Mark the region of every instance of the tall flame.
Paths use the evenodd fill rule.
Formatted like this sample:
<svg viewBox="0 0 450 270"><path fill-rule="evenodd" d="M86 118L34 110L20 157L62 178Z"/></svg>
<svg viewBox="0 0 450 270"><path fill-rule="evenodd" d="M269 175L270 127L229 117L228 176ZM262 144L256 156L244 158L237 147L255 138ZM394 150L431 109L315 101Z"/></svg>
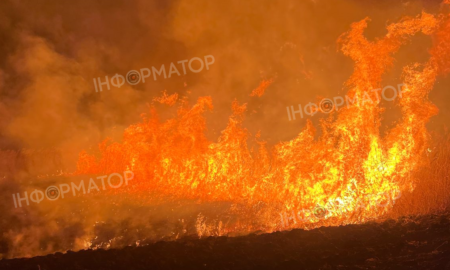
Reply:
<svg viewBox="0 0 450 270"><path fill-rule="evenodd" d="M369 18L351 25L351 30L341 36L338 41L344 54L354 61L354 72L346 84L348 91L347 95L363 97L368 90L380 88L383 75L393 66L393 56L411 37L420 32L435 38L428 62L420 64L414 63L403 68L403 86L398 104L402 115L396 126L384 136L380 135L382 109L376 92L369 92L370 99L375 102L356 103L333 114L327 119L321 121L321 134L316 138L316 130L310 121L297 137L269 148L258 134L254 139L259 149L250 148L247 143L251 135L243 126L247 106L236 101L232 103L232 115L217 142L211 142L205 137L206 127L204 113L213 109L211 97L201 97L191 108L185 99L179 99L177 95L165 95L153 101L171 106L178 104L177 116L162 122L155 107L151 106L149 115L143 115L143 122L128 127L125 131L122 143L101 142L99 158L82 151L79 158L77 174L109 173L127 170L134 171L137 183L133 188L122 192L137 193L150 193L177 199L192 199L204 202L225 201L233 203L249 216L264 215L265 224L254 225L251 221L242 227L270 231L280 229L278 213L313 208L333 203L340 205L340 210L326 212L324 216L308 215L288 226L310 228L321 225L336 225L362 222L380 217L393 207L394 201L386 199L386 207L377 207L374 202L386 194L391 198L414 189L414 181L408 176L420 166L420 159L427 147L428 132L425 126L430 118L438 113L438 109L427 99L438 75L448 73L450 68L450 20L448 16L435 16L425 13L415 18L405 18L388 26L386 37L372 41L367 40L364 35ZM250 95L261 96L273 80L265 81ZM236 229L231 227L224 229L230 231Z"/></svg>

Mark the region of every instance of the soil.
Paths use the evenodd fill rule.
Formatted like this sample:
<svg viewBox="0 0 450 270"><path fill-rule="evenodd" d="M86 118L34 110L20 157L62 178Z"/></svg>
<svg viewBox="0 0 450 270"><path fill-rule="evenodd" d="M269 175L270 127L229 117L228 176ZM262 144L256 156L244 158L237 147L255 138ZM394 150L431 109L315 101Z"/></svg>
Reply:
<svg viewBox="0 0 450 270"><path fill-rule="evenodd" d="M203 239L185 239L169 242L159 242L145 246L106 250L84 250L77 252L57 253L41 257L0 260L0 270L106 270L170 269L284 269L429 269L450 270L450 215L430 215L418 217L406 217L396 221L390 220L380 223L372 223L334 227L324 227L308 231L298 229L268 234L254 234L238 237L211 237Z"/></svg>

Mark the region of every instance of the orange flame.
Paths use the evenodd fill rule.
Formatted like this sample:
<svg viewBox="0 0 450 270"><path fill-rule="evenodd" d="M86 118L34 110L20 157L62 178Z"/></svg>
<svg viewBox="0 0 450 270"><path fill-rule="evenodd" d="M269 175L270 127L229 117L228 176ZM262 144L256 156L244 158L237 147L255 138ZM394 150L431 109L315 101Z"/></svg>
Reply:
<svg viewBox="0 0 450 270"><path fill-rule="evenodd" d="M263 80L258 87L254 89L250 95L251 96L255 96L259 97L263 96L265 91L274 81L274 79L271 79L267 80Z"/></svg>
<svg viewBox="0 0 450 270"><path fill-rule="evenodd" d="M250 134L242 125L247 106L234 101L232 105L233 113L217 142L211 142L205 137L206 125L203 113L213 109L211 97L201 97L191 108L184 99L179 99L176 95L159 97L153 101L169 105L179 104L177 115L171 119L161 122L155 107L151 107L150 116L144 116L142 122L129 127L124 131L123 143L110 143L106 140L100 144L101 157L97 158L84 152L80 153L77 174L105 173L132 170L138 182L134 189L126 192L154 193L175 198L193 199L201 201L227 201L246 206L251 213L266 213L263 218L267 224L256 228L268 231L279 229L278 214L284 211L307 209L338 202L345 211L327 211L322 218L311 215L291 226L309 228L320 225L336 225L361 222L380 217L393 207L393 202L389 200L383 208L377 207L374 202L386 194L396 198L399 193L414 190L414 182L407 176L420 166L420 157L427 148L428 133L425 124L439 111L427 98L438 75L448 73L450 68L450 20L448 16L436 17L425 12L415 18L406 18L387 27L388 32L386 36L373 42L367 40L363 35L369 19L352 24L351 30L341 36L338 41L344 54L350 57L355 63L354 72L346 84L349 96L362 95L366 90L379 88L383 76L393 64L393 54L415 34L421 32L426 35L433 35L435 42L428 62L421 64L417 63L404 67L402 97L398 103L402 114L402 120L383 137L379 134L382 110L378 101L362 105L356 103L321 122L322 135L315 140L316 130L309 120L303 131L295 138L268 148L265 142L255 137L259 150L250 149L247 144ZM250 96L261 96L273 80L264 81ZM205 225L201 218L198 222L199 235L204 235ZM226 228L220 221L219 232L231 231L237 228ZM371 93L371 100L378 100L375 93ZM256 229L250 222L245 227ZM364 207L359 207L362 200Z"/></svg>

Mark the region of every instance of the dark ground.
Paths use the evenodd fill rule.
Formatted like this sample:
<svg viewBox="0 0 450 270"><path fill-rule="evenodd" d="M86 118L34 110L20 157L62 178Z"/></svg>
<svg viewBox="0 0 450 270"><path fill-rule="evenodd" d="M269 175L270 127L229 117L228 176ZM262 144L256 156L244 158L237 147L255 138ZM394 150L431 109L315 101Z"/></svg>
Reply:
<svg viewBox="0 0 450 270"><path fill-rule="evenodd" d="M309 231L297 230L239 237L211 237L204 239L186 239L173 242L161 242L141 247L128 247L118 250L85 250L77 252L57 253L52 255L23 259L0 260L0 270L70 270L157 269L314 269L437 269L441 270L450 269L450 215L407 218L397 221L389 221L379 224L374 223L336 227L321 228Z"/></svg>

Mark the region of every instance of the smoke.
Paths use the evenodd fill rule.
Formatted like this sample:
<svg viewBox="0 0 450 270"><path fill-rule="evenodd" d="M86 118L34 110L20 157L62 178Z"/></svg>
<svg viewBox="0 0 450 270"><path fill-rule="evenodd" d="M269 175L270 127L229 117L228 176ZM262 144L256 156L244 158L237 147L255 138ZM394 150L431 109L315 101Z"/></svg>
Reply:
<svg viewBox="0 0 450 270"><path fill-rule="evenodd" d="M369 17L371 21L367 30L368 38L373 39L386 33L386 23L396 21L404 15L415 16L423 10L435 13L439 8L439 1L379 1L335 0L287 1L255 0L246 1L166 0L98 0L62 1L52 2L37 0L19 1L9 0L0 2L0 145L0 149L59 149L65 173L74 171L80 150L93 148L107 136L119 141L125 127L140 121L140 114L148 111L148 104L165 89L169 94L176 93L194 102L199 96L212 96L214 111L207 114L208 138L215 141L226 125L234 98L241 103L248 103L245 126L253 134L260 131L264 140L273 143L294 138L306 124L306 118L289 122L285 107L317 101L317 96L332 97L345 94L344 83L352 73L353 62L337 50L336 39L348 29L351 23ZM22 178L17 174L0 182L5 188L3 210L9 225L1 229L7 230L18 224L20 233L7 232L8 248L40 239L60 239L70 234L63 246L31 246L28 251L14 249L13 256L36 255L37 250L52 251L83 247L82 238L91 233L87 228L100 219L115 214L111 211L104 211L94 217L87 209L80 218L69 218L60 224L48 221L38 214L48 209L34 208L25 212L9 211L12 206L10 194L28 188L34 177ZM134 86L128 84L98 93L94 91L93 78L125 74L130 71L169 63L213 54L215 62L209 70L163 79L147 81ZM411 60L411 56L430 44L425 37L399 53L398 63L399 69L386 79L386 85L396 85L401 83L399 76L402 65L428 57L422 54ZM443 81L433 95L439 109L450 98L444 88L448 81ZM275 79L262 97L249 97L250 92L264 79ZM450 112L445 107L435 124L440 124L448 119ZM120 209L119 219L137 221ZM173 110L167 110L163 117L173 114ZM46 174L57 173L52 167ZM316 124L320 117L310 117ZM164 215L162 210L154 215L160 217ZM63 232L62 227L72 228ZM19 238L24 234L31 238ZM0 177L7 174L0 171Z"/></svg>
<svg viewBox="0 0 450 270"><path fill-rule="evenodd" d="M210 138L215 139L224 127L230 114L232 100L249 103L248 127L253 133L261 129L273 143L294 137L305 123L305 119L293 123L288 121L285 107L317 100L317 96L333 96L344 93L343 83L352 72L352 62L336 51L336 39L354 22L369 16L372 20L367 34L374 37L384 33L386 22L407 14L416 15L424 6L420 1L392 3L383 2L378 4L368 1L284 1L276 4L269 1L228 1L224 3L211 3L199 1L63 1L56 4L38 1L2 1L2 19L0 26L3 41L1 54L0 86L1 148L29 148L56 147L64 151L65 164L71 169L79 150L93 145L107 136L119 139L123 128L139 120L140 114L147 111L147 103L164 90L185 95L189 89L193 101L199 96L212 95L215 109L208 119L211 129ZM101 93L94 93L93 78L126 74L129 70L160 65L209 54L214 55L216 61L210 70L204 70L198 74L188 74L131 86L127 84ZM249 94L262 79L276 79L263 98L250 98ZM429 4L424 7L433 12L436 7Z"/></svg>

